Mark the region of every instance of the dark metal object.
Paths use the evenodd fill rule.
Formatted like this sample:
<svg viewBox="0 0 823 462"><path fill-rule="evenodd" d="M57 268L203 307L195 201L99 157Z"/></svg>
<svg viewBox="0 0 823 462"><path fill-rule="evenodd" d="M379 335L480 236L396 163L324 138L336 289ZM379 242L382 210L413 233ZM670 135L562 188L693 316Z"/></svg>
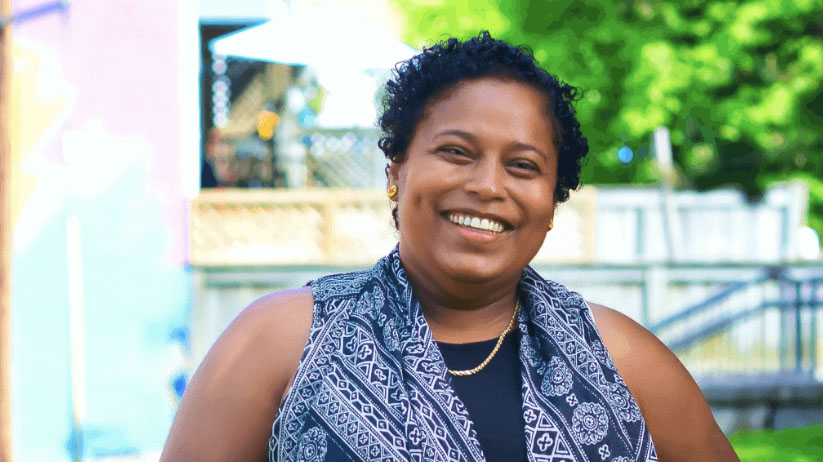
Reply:
<svg viewBox="0 0 823 462"><path fill-rule="evenodd" d="M0 16L0 28L1 28L14 23L18 23L39 17L52 12L59 11L63 11L67 10L71 2L68 0L61 0L47 3L26 9L8 16Z"/></svg>
<svg viewBox="0 0 823 462"><path fill-rule="evenodd" d="M823 302L818 294L823 288L823 277L793 277L784 269L767 268L762 276L732 284L727 288L702 302L649 326L649 330L659 336L675 352L686 350L725 333L730 332L747 321L764 317L768 311L779 312L778 341L778 350L779 371L752 370L751 375L761 379L775 373L778 378L790 373L816 384L818 353L818 311L823 310ZM764 296L756 303L740 303L729 311L728 302L736 296L745 296L747 290L768 285L777 286L778 298ZM730 376L728 371L716 370L709 373L717 379Z"/></svg>

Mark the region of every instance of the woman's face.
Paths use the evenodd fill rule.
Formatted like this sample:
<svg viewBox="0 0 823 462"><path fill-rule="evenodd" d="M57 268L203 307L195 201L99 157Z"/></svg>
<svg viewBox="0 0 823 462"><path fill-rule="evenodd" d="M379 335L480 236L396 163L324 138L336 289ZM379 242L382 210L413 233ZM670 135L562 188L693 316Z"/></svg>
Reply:
<svg viewBox="0 0 823 462"><path fill-rule="evenodd" d="M547 96L525 83L490 77L462 81L444 97L430 104L418 124L402 162L391 164L389 181L399 187L397 196L401 260L411 273L444 284L446 280L477 283L516 279L541 247L554 214L554 194L557 170L557 153L547 112Z"/></svg>

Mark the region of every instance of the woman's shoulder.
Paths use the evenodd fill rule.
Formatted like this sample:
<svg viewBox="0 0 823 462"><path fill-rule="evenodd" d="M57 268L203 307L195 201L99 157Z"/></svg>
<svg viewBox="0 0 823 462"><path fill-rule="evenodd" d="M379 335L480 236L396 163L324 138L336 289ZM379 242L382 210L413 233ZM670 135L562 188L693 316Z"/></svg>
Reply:
<svg viewBox="0 0 823 462"><path fill-rule="evenodd" d="M281 333L291 332L295 329L308 332L312 320L313 298L311 286L304 286L299 288L274 292L259 298L246 307L235 319L232 324L237 324L237 329L241 331L248 331L264 335L268 333Z"/></svg>
<svg viewBox="0 0 823 462"><path fill-rule="evenodd" d="M657 402L672 390L679 390L684 387L702 396L689 373L675 355L656 337L641 325L618 311L601 305L589 303L600 336L619 373L626 383L642 410L654 408ZM686 398L695 393L680 396Z"/></svg>
<svg viewBox="0 0 823 462"><path fill-rule="evenodd" d="M649 331L627 316L613 309L597 304L589 303L599 334L617 369L636 401L646 422L661 460L694 460L688 457L703 460L737 460L731 447L714 420L711 410L698 386L687 370L671 350Z"/></svg>
<svg viewBox="0 0 823 462"><path fill-rule="evenodd" d="M260 460L266 455L269 434L283 395L296 371L311 328L313 299L310 287L269 294L253 302L238 315L215 343L198 368L184 394L167 441L162 460Z"/></svg>
<svg viewBox="0 0 823 462"><path fill-rule="evenodd" d="M313 299L311 287L302 287L297 289L275 292L259 298L242 311L224 333L218 343L235 344L243 352L243 356L269 366L269 376L278 402L296 372L301 355L309 337L313 316Z"/></svg>
<svg viewBox="0 0 823 462"><path fill-rule="evenodd" d="M270 356L276 366L280 361L292 362L289 353L298 352L298 358L307 340L312 322L313 298L310 286L287 290L270 293L256 300L246 307L231 323L216 342L209 354L234 356L236 350L248 358L254 357L263 358Z"/></svg>

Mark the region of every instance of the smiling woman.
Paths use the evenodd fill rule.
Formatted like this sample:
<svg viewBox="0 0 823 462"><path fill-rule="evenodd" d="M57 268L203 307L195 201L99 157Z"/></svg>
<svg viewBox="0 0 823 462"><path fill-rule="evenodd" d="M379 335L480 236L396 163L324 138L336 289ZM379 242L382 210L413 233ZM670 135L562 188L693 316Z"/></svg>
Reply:
<svg viewBox="0 0 823 462"><path fill-rule="evenodd" d="M395 197L400 233L400 258L412 280L426 281L416 294L426 308L425 298L434 297L427 313L430 326L440 319L439 299L445 296L459 299L456 303L470 307L480 301L472 299L478 295L487 296L485 285L501 286L501 295L509 313L514 305L514 293L510 290L543 243L554 213L554 192L557 181L557 152L554 146L551 126L545 115L545 96L528 84L491 77L481 77L462 82L445 97L429 105L427 116L418 122L414 135L401 161L393 162L389 171L390 181L399 188ZM452 220L463 217L462 225ZM446 308L451 308L455 301L448 301ZM443 294L427 294L431 289ZM500 231L491 231L492 224Z"/></svg>
<svg viewBox="0 0 823 462"><path fill-rule="evenodd" d="M552 228L555 208L579 183L580 161L589 151L574 115L575 90L536 66L532 56L485 33L464 43L454 39L433 46L399 66L387 88L380 146L390 161L387 187L400 237L398 247L368 271L327 276L311 282L307 288L272 294L250 305L221 336L196 373L182 401L161 460L269 461L418 460L466 461L559 460L568 461L737 460L693 380L672 353L646 330L613 310L585 302L581 296L543 278L528 266Z"/></svg>

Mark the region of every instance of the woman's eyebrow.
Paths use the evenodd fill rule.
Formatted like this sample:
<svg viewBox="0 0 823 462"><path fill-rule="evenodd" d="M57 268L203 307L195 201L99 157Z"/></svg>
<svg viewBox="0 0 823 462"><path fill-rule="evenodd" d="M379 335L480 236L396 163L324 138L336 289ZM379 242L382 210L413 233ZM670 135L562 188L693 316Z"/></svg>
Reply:
<svg viewBox="0 0 823 462"><path fill-rule="evenodd" d="M460 137L472 142L476 141L477 137L473 134L467 131L459 129L447 129L439 132L434 135L432 139L436 139L443 136L452 135Z"/></svg>
<svg viewBox="0 0 823 462"><path fill-rule="evenodd" d="M512 149L519 150L530 150L535 152L542 156L544 159L548 159L548 158L545 152L530 144L522 142L516 141L510 145Z"/></svg>

